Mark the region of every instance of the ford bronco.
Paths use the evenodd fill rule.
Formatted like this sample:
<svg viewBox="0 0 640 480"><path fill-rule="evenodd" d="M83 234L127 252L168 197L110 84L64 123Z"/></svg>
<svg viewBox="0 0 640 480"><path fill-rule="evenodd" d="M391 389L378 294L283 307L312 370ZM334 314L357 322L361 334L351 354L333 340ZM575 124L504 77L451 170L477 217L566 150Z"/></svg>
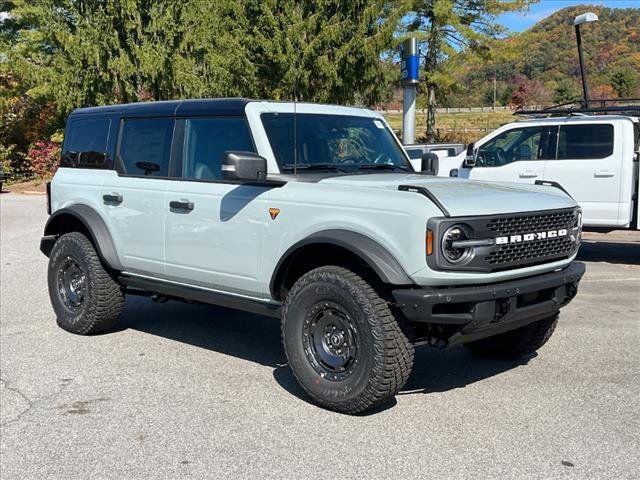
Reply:
<svg viewBox="0 0 640 480"><path fill-rule="evenodd" d="M122 311L125 295L147 295L157 300L176 299L220 305L280 318L283 344L290 368L311 399L321 407L353 414L376 408L394 396L409 378L417 344L442 348L461 344L480 356L511 359L532 354L548 340L556 326L559 309L571 301L586 267L575 260L581 237L581 211L571 197L554 187L471 181L433 176L435 158L427 155L421 172L415 171L397 138L381 116L361 108L230 99L155 102L77 109L67 120L60 168L49 185L49 216L39 248L49 257L48 280L50 298L60 327L76 334L92 334L112 329Z"/></svg>

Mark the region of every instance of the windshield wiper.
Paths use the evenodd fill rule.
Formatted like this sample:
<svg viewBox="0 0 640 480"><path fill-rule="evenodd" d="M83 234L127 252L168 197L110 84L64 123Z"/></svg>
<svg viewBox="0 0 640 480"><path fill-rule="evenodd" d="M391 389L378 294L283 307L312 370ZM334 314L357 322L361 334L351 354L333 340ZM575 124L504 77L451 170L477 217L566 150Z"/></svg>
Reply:
<svg viewBox="0 0 640 480"><path fill-rule="evenodd" d="M295 167L301 170L333 170L347 173L352 171L334 163L298 163ZM286 164L282 167L287 170L293 170L294 168L294 164Z"/></svg>
<svg viewBox="0 0 640 480"><path fill-rule="evenodd" d="M404 166L400 166L391 164L377 164L373 163L371 164L363 164L357 165L358 169L371 169L390 170L394 170L398 169L404 171L408 171L408 168Z"/></svg>

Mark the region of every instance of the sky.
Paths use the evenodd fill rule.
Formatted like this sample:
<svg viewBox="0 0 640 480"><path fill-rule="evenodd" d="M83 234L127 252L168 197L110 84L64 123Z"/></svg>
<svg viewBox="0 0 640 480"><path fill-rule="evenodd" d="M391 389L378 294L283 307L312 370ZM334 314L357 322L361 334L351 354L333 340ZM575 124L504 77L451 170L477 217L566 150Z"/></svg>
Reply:
<svg viewBox="0 0 640 480"><path fill-rule="evenodd" d="M614 8L640 8L640 0L542 0L537 4L533 5L527 12L521 13L508 13L498 17L498 22L507 27L514 32L519 32L529 28L539 21L557 11L568 6L581 5L599 5ZM585 8L585 13L589 10Z"/></svg>

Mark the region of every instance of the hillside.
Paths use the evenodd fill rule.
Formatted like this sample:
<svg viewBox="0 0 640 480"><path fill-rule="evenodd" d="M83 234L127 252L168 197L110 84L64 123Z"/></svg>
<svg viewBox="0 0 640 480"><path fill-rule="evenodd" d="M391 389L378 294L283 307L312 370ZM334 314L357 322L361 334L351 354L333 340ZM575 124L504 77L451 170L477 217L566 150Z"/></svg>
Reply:
<svg viewBox="0 0 640 480"><path fill-rule="evenodd" d="M582 27L583 43L592 98L610 98L618 96L640 96L640 9L617 9L588 5L565 8L544 19L528 30L497 41L492 47L491 59L480 59L464 52L450 59L443 67L451 72L456 80L453 88L440 94L439 106L491 105L493 98L493 79L496 79L498 104L507 104L512 102L514 92L520 89L516 96L523 96L525 104L546 104L553 101L560 102L581 95L581 91L575 33L573 23L575 16L588 11L596 13L600 17L598 22L587 24Z"/></svg>

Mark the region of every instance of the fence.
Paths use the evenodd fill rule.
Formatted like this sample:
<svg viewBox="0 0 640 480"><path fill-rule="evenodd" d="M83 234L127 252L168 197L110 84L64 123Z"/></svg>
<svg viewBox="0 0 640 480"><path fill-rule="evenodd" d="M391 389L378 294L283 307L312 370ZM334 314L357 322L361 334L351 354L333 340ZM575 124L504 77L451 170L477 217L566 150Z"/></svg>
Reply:
<svg viewBox="0 0 640 480"><path fill-rule="evenodd" d="M480 107L446 107L436 108L436 113L441 114L472 113L491 112L515 112L514 108L507 106L484 106ZM391 114L401 114L403 110L395 109L391 109L387 110L383 109L377 109L378 111ZM534 110L544 108L540 106L532 105L533 106L522 107L528 110ZM426 115L426 109L415 110L417 114Z"/></svg>

